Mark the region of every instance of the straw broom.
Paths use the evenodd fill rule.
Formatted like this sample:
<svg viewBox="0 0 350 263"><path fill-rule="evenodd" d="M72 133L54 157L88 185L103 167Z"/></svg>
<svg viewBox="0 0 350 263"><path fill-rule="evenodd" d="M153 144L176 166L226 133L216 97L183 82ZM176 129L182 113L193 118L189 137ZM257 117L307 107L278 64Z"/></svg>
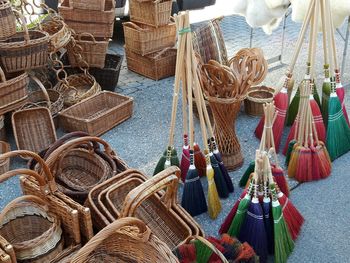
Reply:
<svg viewBox="0 0 350 263"><path fill-rule="evenodd" d="M189 15L188 11L186 12L180 12L179 18L184 20L184 28L186 43L184 50L186 55L185 59L187 64L186 71L187 87L188 91L187 91L189 110L189 126L190 148L190 166L186 178L183 191L181 203L182 207L187 211L193 216L198 215L207 211L208 209L202 185L197 171L194 164L194 153L193 149L194 145L194 132L193 115L192 92L192 73L191 68L192 64L191 59L191 39L190 32Z"/></svg>

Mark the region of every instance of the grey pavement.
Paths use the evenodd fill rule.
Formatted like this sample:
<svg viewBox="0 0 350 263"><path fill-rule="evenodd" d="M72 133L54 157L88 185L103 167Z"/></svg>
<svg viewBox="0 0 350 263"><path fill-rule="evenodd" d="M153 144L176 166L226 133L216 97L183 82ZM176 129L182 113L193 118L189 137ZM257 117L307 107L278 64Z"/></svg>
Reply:
<svg viewBox="0 0 350 263"><path fill-rule="evenodd" d="M349 194L348 189L350 174L349 153L334 161L332 175L326 180L299 185L291 194L291 200L304 216L306 221L289 262L315 262L319 263L338 262L350 262L349 256L350 244L350 226L349 222L350 214ZM128 70L124 61L120 75L118 86L114 91L134 97L134 114L132 118L119 125L102 136L131 167L139 169L151 176L156 163L167 144L174 78L165 79L157 82L141 76ZM259 118L247 116L242 108L236 123L236 130L241 144L245 162L242 168L229 174L235 183L235 192L228 198L222 201L223 210L216 220L211 220L207 214L200 215L196 218L207 234L216 236L220 225L242 191L238 186L239 179L253 157L259 142L253 134ZM235 16L224 17L222 26L229 56L231 56L241 48L249 46L249 37L250 29L242 17ZM282 29L281 25L271 36L267 36L259 29L255 30L253 45L262 48L267 58L280 54ZM286 29L286 41L283 56L283 62L289 64L298 35L300 25L293 22L288 18ZM18 185L13 180L2 186L0 193L0 208L20 192ZM307 53L307 44L303 48L295 70L296 84L304 76ZM176 128L175 145L181 155L182 139L181 101L179 104ZM269 73L264 84L275 86L288 67L284 66ZM117 36L110 46L110 52L124 54L122 39ZM317 52L317 64L318 88L322 80L322 74L323 54L319 48ZM338 55L340 59L343 49L343 42L337 34ZM350 83L350 61L349 60L343 82ZM196 119L196 138L201 144L199 124ZM16 161L12 166L17 167L25 163ZM206 178L202 178L203 188L207 188ZM281 163L285 162L283 156L279 156ZM291 186L295 186L296 182L290 181ZM286 127L284 137L289 133ZM318 46L322 45L320 36ZM182 189L180 186L179 193L180 198ZM347 102L350 96L348 91L347 96ZM345 31L345 25L341 30Z"/></svg>

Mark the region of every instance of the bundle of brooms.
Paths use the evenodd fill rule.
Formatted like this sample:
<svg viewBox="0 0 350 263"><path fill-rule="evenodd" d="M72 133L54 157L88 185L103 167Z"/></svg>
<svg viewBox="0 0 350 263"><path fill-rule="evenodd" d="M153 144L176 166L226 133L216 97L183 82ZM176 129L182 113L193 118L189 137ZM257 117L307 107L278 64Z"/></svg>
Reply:
<svg viewBox="0 0 350 263"><path fill-rule="evenodd" d="M287 197L280 191L272 175L270 163L267 152L257 150L256 154L255 169L248 188L243 193L240 198L235 204L233 208L235 212L230 222L226 219L225 224L229 223L229 226L226 232L231 236L235 236L242 242L248 242L252 247L260 258L260 262L266 262L267 258L269 254L274 254L275 258L275 262L286 262L288 257L292 252L294 247L294 243L300 232L304 220L302 216Z"/></svg>

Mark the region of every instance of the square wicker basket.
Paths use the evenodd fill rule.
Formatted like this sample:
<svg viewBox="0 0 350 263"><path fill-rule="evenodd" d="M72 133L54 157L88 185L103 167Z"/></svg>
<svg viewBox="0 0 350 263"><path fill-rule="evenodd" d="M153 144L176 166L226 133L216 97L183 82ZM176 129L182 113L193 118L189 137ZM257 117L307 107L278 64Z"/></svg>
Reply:
<svg viewBox="0 0 350 263"><path fill-rule="evenodd" d="M108 91L103 91L98 94L82 101L66 109L59 113L59 117L60 127L69 132L74 131L82 131L86 132L92 136L99 136L132 116L133 110L133 100L132 98Z"/></svg>

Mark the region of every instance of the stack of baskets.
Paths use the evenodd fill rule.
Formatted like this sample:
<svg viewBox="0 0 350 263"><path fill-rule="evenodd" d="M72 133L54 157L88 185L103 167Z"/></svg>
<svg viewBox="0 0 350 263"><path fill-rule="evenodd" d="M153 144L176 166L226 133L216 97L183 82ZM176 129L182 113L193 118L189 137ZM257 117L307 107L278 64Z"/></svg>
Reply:
<svg viewBox="0 0 350 263"><path fill-rule="evenodd" d="M123 23L125 39L125 50L128 69L152 79L157 80L171 76L175 74L176 50L174 47L176 39L176 26L174 22L171 18L172 0L159 0L155 1L147 0L130 0L130 16L131 22Z"/></svg>

